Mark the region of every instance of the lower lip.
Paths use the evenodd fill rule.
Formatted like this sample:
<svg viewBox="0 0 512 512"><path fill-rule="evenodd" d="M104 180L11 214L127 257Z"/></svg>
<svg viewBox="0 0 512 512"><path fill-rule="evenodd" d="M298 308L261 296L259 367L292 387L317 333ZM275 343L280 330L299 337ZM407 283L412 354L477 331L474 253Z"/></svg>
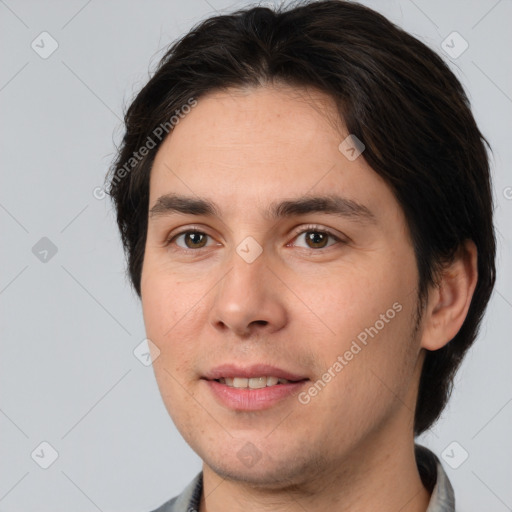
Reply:
<svg viewBox="0 0 512 512"><path fill-rule="evenodd" d="M307 380L276 385L258 389L238 388L231 387L214 380L205 380L210 389L221 404L233 410L246 411L262 410L270 407L284 399L296 395L305 384Z"/></svg>

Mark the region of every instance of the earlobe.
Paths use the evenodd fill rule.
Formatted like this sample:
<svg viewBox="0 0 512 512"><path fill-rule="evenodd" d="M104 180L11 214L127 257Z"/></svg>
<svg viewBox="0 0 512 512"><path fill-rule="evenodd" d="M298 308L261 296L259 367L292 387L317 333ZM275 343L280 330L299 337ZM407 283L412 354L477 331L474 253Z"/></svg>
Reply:
<svg viewBox="0 0 512 512"><path fill-rule="evenodd" d="M477 262L477 248L472 240L467 240L459 248L450 263L444 267L439 277L438 284L429 291L428 303L424 314L421 347L432 351L440 349L453 339L460 329L467 315L476 285L478 277Z"/></svg>

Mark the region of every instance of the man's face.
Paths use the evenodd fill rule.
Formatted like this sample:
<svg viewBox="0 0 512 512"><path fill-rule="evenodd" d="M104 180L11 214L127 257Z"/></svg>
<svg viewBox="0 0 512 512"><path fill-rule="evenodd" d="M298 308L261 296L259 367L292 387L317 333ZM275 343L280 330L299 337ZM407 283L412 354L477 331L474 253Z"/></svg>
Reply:
<svg viewBox="0 0 512 512"><path fill-rule="evenodd" d="M224 477L271 486L283 481L298 482L341 467L341 463L376 447L390 449L389 438L412 434L412 421L419 366L419 339L414 334L418 272L403 213L386 183L346 146L339 147L348 134L331 123L336 109L327 96L315 91L308 96L296 89L263 87L244 91L216 92L199 99L196 107L178 124L159 150L151 173L149 210L158 204L149 220L141 285L143 312L148 337L161 351L153 366L164 403L181 434L208 466ZM214 202L218 215L177 212L158 199L169 193ZM339 213L283 207L272 216L273 207L284 201L296 201L304 197L339 197ZM275 381L284 375L295 382Z"/></svg>

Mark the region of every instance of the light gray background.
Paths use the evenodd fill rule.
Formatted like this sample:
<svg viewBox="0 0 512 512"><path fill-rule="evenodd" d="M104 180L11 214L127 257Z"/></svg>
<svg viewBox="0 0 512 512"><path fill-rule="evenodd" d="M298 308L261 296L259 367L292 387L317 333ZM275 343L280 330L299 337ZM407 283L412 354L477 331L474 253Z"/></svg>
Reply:
<svg viewBox="0 0 512 512"><path fill-rule="evenodd" d="M2 236L0 277L1 337L0 378L0 511L148 511L180 492L200 469L200 460L182 440L163 406L151 367L144 366L132 353L145 337L140 306L124 275L124 260L109 199L95 199L93 192L101 183L122 134L122 109L147 80L164 47L205 16L250 4L244 1L208 0L127 2L119 0L66 1L0 0L1 65L0 69L1 153L0 223ZM512 410L510 319L512 312L511 269L512 157L511 153L512 87L510 58L512 6L510 0L454 1L398 0L363 2L381 12L443 55L468 91L478 123L494 149L493 166L499 248L498 258L499 278L478 341L468 355L456 380L456 390L439 424L420 440L443 458L443 463L454 485L460 512L512 510L511 464L512 444L510 433ZM470 46L458 59L444 55L440 43L454 31L458 31ZM58 49L45 60L31 48L32 41L48 50L51 41L38 36L45 30L58 42ZM40 253L37 258L32 248L45 236L57 247L56 255ZM38 466L52 455L41 442L51 443L59 457L47 470ZM462 460L466 451L470 456L456 469L451 469Z"/></svg>

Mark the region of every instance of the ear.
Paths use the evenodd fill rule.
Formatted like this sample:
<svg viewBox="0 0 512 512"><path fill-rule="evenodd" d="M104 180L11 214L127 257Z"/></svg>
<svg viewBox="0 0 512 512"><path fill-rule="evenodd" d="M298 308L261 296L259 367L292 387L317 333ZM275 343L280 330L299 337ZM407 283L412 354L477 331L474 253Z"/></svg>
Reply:
<svg viewBox="0 0 512 512"><path fill-rule="evenodd" d="M460 329L467 315L478 277L477 262L477 248L472 240L467 240L460 246L451 262L443 268L438 280L438 284L429 290L428 302L423 319L423 330L421 340L421 347L431 351L440 349L453 339Z"/></svg>

